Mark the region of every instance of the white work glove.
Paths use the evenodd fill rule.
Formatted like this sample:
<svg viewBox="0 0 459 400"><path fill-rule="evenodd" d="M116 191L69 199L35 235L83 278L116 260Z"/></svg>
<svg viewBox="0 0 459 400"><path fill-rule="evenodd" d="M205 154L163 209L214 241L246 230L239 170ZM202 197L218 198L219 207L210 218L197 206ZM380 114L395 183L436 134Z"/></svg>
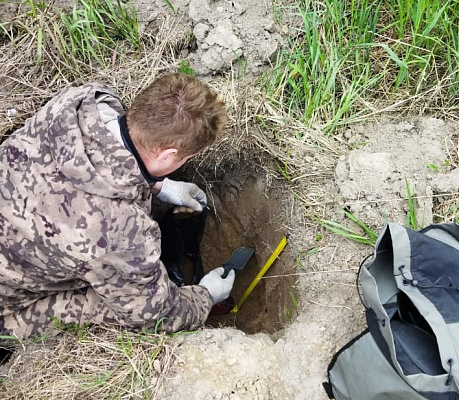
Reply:
<svg viewBox="0 0 459 400"><path fill-rule="evenodd" d="M199 285L205 287L209 291L213 301L214 305L223 301L228 298L232 289L234 283L235 277L235 271L232 269L228 274L226 278L222 278L224 271L224 267L219 267L211 271L203 277L199 283Z"/></svg>
<svg viewBox="0 0 459 400"><path fill-rule="evenodd" d="M198 186L193 183L189 183L180 181L175 181L165 178L160 191L156 196L162 201L179 206L185 206L190 208L195 211L202 211L207 203L206 194Z"/></svg>

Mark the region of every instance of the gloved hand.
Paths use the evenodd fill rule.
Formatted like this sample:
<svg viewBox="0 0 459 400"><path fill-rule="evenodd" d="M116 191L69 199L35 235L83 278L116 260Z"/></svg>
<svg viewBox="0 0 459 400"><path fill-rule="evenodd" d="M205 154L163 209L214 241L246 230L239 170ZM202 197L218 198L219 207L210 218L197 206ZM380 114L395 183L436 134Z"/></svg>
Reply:
<svg viewBox="0 0 459 400"><path fill-rule="evenodd" d="M186 206L195 211L202 211L207 203L206 194L198 186L193 183L189 183L180 181L175 181L165 178L160 191L156 196L162 201L179 206Z"/></svg>
<svg viewBox="0 0 459 400"><path fill-rule="evenodd" d="M234 283L235 277L235 271L232 269L228 274L226 278L222 278L224 271L224 267L219 267L211 271L203 277L199 283L199 285L205 287L209 291L213 301L214 305L223 301L228 298Z"/></svg>

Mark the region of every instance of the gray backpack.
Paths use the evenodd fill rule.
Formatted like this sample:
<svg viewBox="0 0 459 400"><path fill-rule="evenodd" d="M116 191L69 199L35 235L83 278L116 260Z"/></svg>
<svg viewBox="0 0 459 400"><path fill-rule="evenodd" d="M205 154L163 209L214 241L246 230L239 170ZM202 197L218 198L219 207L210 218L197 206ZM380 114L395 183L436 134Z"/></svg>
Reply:
<svg viewBox="0 0 459 400"><path fill-rule="evenodd" d="M365 307L368 328L339 351L334 357L328 368L328 382L323 383L329 397L339 400L450 400L459 399L459 225L451 223L432 225L418 232L390 222L378 238L372 259L363 262L358 277L363 296L362 301Z"/></svg>

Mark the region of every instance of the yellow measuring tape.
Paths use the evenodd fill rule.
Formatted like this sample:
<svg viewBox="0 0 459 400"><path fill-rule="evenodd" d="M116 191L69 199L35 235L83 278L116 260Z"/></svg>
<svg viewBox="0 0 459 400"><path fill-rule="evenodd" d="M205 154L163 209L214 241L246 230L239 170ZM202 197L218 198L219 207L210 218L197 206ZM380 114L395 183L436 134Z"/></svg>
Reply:
<svg viewBox="0 0 459 400"><path fill-rule="evenodd" d="M233 313L237 313L240 308L247 298L264 275L279 255L283 250L287 244L287 236L284 236L280 242L263 267L254 279L239 301L237 305L233 307L233 309L229 312Z"/></svg>

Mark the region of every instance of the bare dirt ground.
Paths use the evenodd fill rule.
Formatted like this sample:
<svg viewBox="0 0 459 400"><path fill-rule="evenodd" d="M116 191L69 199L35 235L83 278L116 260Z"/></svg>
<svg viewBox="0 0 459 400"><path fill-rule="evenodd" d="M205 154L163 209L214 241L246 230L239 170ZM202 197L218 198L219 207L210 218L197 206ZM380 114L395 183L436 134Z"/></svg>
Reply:
<svg viewBox="0 0 459 400"><path fill-rule="evenodd" d="M284 235L289 234L288 245L237 313L210 318L208 327L199 332L173 337L173 351L162 365L155 365L156 377L151 384L154 388L152 398L181 399L257 399L264 400L291 399L326 400L322 384L326 379L327 366L336 351L365 327L364 316L355 285L356 273L362 260L372 252L372 248L346 240L323 229L309 217L311 213L354 227L345 218L341 208L346 207L378 232L387 220L405 224L407 209L406 182L418 199L418 216L423 226L432 223L445 199L457 199L459 190L458 159L458 129L455 124L426 116L413 117L390 115L359 125L355 125L339 135L336 152L322 153L322 159L329 157L321 174L316 171L322 167L314 159L301 153L301 143L293 143L291 160L297 180L287 183L263 162L266 147L257 153L252 150L268 143L260 140L250 126L240 132L233 128L217 147L181 173L206 187L210 210L201 250L205 268L210 269L229 258L233 249L241 245L252 245L256 253L243 272L237 276L233 295L237 301ZM204 79L213 82L233 68L242 68L248 76L255 77L267 68L282 43L283 27L275 24L271 2L184 0L171 1L176 11L182 15L184 27L191 27L197 45L187 53L193 69ZM138 0L138 5L143 30L155 23L157 17L169 9L167 2ZM27 350L14 356L9 366L13 372L28 357ZM120 398L144 398L141 393Z"/></svg>
<svg viewBox="0 0 459 400"><path fill-rule="evenodd" d="M351 242L321 230L315 224L304 221L304 211L298 202L273 182L268 186L262 176L255 184L250 183L249 188L260 191L258 201L241 189L230 202L239 210L238 217L230 217L231 221L222 221L221 229L229 225L247 227L259 211L266 212L255 232L262 238L256 247L261 252L273 247L284 231L290 234L289 245L261 283L264 290L254 294L250 311L253 319L264 318L271 326L261 326L259 333L248 335L240 330L237 313L232 324L239 328L206 329L195 335L185 338L178 348L171 373L165 381L161 392L166 398L179 399L185 394L192 398L207 399L327 399L321 383L326 380L327 366L335 352L364 328L363 308L359 302L355 284L357 270L364 258L372 252L372 248ZM439 195L457 194L459 187L457 170L445 164L452 151L457 151L457 126L434 118L417 117L409 119L397 120L387 118L354 127L342 137L348 142L362 144L337 160L335 173L328 181L322 181L323 214L326 218L346 224L343 213L338 208L346 206L378 232L387 220L405 224L407 211L406 180L419 200L418 215L424 226L433 221L436 200ZM299 305L288 322L285 317L286 308L294 308L286 301L279 303L279 291L294 291ZM267 313L265 305L280 304L277 315ZM308 256L307 251L317 245L320 251ZM439 171L429 169L428 164L438 165ZM267 204L273 208L271 212L264 211ZM269 289L277 283L277 290ZM235 284L246 286L239 280Z"/></svg>

